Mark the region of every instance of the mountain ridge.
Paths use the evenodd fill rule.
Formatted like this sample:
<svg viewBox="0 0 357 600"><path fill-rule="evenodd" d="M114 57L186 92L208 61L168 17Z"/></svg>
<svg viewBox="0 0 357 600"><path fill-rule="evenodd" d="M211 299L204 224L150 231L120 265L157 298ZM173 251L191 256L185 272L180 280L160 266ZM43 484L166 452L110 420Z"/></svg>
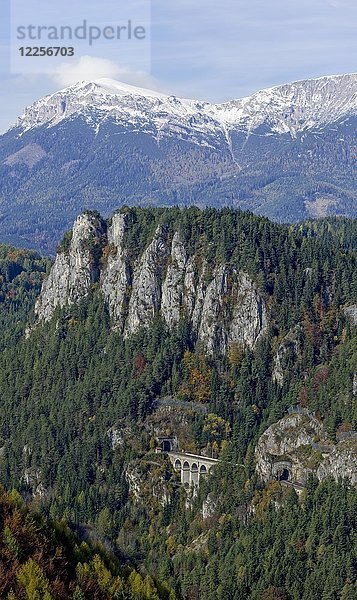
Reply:
<svg viewBox="0 0 357 600"><path fill-rule="evenodd" d="M14 127L0 137L0 241L53 253L61 237L79 213L87 209L96 210L107 217L119 206L159 206L238 207L280 222L294 222L327 216L357 216L356 161L357 97L357 74L350 74L303 81L270 88L247 98L217 105L178 98L106 80L95 83L80 83L41 99L27 109Z"/></svg>
<svg viewBox="0 0 357 600"><path fill-rule="evenodd" d="M260 90L250 96L232 100L217 104L192 99L184 99L105 78L89 81L82 81L64 88L37 101L25 109L24 113L10 130L20 127L23 131L48 123L51 127L71 115L80 112L81 106L111 112L115 110L116 104L120 110L120 100L127 97L144 98L149 101L149 106L142 106L153 111L157 105L173 116L188 116L197 118L200 114L213 121L205 125L210 128L214 122L221 127L236 127L250 132L253 128L261 125L265 120L275 122L273 129L278 133L289 133L294 138L299 131L320 126L327 122L336 121L357 112L357 73L322 77L315 79L297 81ZM336 101L334 93L338 88L341 100L337 107L331 106L314 116L315 103L324 96ZM296 122L285 111L297 102L301 112L297 111ZM43 107L49 107L42 120L33 122L33 114L40 114ZM125 117L131 110L132 116L139 111L140 106L133 107L124 105ZM67 102L74 103L74 112L67 113ZM304 107L307 111L308 120L303 121ZM108 102L108 97L116 98L116 102ZM304 102L304 106L298 102L300 96ZM52 116L54 107L58 111ZM349 101L344 105L348 96ZM74 102L77 97L78 105ZM94 102L98 96L98 103Z"/></svg>

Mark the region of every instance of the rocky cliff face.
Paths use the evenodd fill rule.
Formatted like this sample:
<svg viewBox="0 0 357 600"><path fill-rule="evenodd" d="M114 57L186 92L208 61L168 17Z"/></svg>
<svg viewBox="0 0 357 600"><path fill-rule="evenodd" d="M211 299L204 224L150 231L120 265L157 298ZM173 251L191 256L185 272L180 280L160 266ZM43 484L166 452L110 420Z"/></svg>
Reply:
<svg viewBox="0 0 357 600"><path fill-rule="evenodd" d="M48 277L45 281L35 307L35 317L38 322L50 320L56 308L75 303L86 295L91 287L99 278L99 271L94 251L101 246L105 230L104 224L101 219L91 213L85 213L77 218L74 224L72 235L68 245L58 253L54 264Z"/></svg>
<svg viewBox="0 0 357 600"><path fill-rule="evenodd" d="M357 325L357 304L353 304L355 305L351 305L344 308L344 313L346 317L350 322L353 325Z"/></svg>
<svg viewBox="0 0 357 600"><path fill-rule="evenodd" d="M128 225L126 215L118 213L113 216L111 224L107 232L108 254L106 267L101 274L101 288L113 322L118 330L122 332L124 327L127 299L131 282L131 272L126 249L124 246L124 237Z"/></svg>
<svg viewBox="0 0 357 600"><path fill-rule="evenodd" d="M160 310L162 294L162 279L169 251L168 236L167 230L165 226L160 226L157 230L151 242L135 265L132 281L132 287L128 310L128 316L125 328L125 334L128 335L135 333L141 327L148 327L153 320L155 316Z"/></svg>
<svg viewBox="0 0 357 600"><path fill-rule="evenodd" d="M264 304L258 293L254 284L247 274L242 272L238 273L233 269L222 264L214 272L212 280L205 290L202 299L202 306L199 310L200 321L199 319L198 337L210 354L214 353L216 348L220 349L221 353L225 353L234 342L252 348L266 327L266 313Z"/></svg>
<svg viewBox="0 0 357 600"><path fill-rule="evenodd" d="M179 232L173 231L165 224L158 226L142 253L136 259L132 259L133 249L128 247L125 237L131 226L127 214L121 212L114 215L109 226L96 215L89 213L79 216L75 223L71 240L59 252L49 276L45 282L35 308L36 324L50 319L57 308L72 304L86 295L94 283L98 283L112 319L113 326L126 337L136 333L141 327L149 327L156 315L160 315L171 329L185 316L191 323L195 336L209 354L224 354L235 342L252 349L267 327L267 313L265 303L251 277L229 265L208 265L205 259L198 255L189 253Z"/></svg>
<svg viewBox="0 0 357 600"><path fill-rule="evenodd" d="M352 484L357 485L357 439L352 437L349 439L340 441L336 444L329 440L321 422L310 415L294 413L288 415L268 428L260 438L255 449L256 469L261 480L266 481L273 479L287 479L295 483L305 483L309 473L315 474L320 480L330 476L336 479L348 476Z"/></svg>
<svg viewBox="0 0 357 600"><path fill-rule="evenodd" d="M191 315L194 304L193 295L194 297L194 271L192 267L192 261L189 262L185 248L179 234L175 233L172 240L170 255L165 278L162 287L162 297L161 308L163 316L170 328L179 322L181 314L180 309L183 305L185 299L187 310Z"/></svg>
<svg viewBox="0 0 357 600"><path fill-rule="evenodd" d="M289 371L289 366L290 366L297 361L301 348L302 327L298 325L291 329L288 333L282 340L280 343L274 358L273 370L272 374L273 380L282 385L284 381L284 374Z"/></svg>
<svg viewBox="0 0 357 600"><path fill-rule="evenodd" d="M140 460L134 460L129 463L126 468L125 473L126 480L128 484L130 497L134 503L139 503L154 506L158 504L165 506L169 504L177 488L177 476L174 474L170 463L165 456L152 455L148 455Z"/></svg>

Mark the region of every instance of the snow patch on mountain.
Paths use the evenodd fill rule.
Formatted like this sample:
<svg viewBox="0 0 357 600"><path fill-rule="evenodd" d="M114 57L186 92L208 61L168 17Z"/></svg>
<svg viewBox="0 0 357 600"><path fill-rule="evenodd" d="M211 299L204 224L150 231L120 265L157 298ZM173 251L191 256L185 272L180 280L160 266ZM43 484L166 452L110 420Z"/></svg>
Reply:
<svg viewBox="0 0 357 600"><path fill-rule="evenodd" d="M148 133L158 140L169 135L185 139L189 136L194 143L218 148L221 130L220 124L203 110L205 104L189 100L184 100L171 96L106 79L90 82L81 82L41 99L26 109L24 113L18 120L15 126L24 132L41 126L52 127L65 120L81 117L98 132L105 123L112 123L134 132Z"/></svg>
<svg viewBox="0 0 357 600"><path fill-rule="evenodd" d="M190 138L192 142L205 146L218 147L224 142L229 146L231 142L231 134L235 131L241 131L248 135L264 127L264 135L287 134L294 138L302 131L320 130L329 124L343 120L357 114L357 74L349 74L296 82L263 90L249 97L220 104L183 99L108 79L101 79L91 82L80 82L41 99L26 109L15 125L22 132L41 126L52 127L65 120L81 117L98 132L102 125L109 122L133 131L149 133L159 141L166 136L173 136L184 139Z"/></svg>
<svg viewBox="0 0 357 600"><path fill-rule="evenodd" d="M232 128L240 128L248 132L253 131L265 124L270 126L272 131L281 134L289 134L294 138L298 132L306 130L319 129L329 123L333 123L357 113L357 74L323 77L318 79L301 81L274 87L257 92L253 96L211 107L212 111L217 119L224 122Z"/></svg>

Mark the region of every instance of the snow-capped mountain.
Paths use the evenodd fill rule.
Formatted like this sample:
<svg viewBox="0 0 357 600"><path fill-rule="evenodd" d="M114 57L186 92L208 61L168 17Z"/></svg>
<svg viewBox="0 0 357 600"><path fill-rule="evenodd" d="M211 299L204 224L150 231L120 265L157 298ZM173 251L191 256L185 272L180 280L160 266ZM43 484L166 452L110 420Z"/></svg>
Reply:
<svg viewBox="0 0 357 600"><path fill-rule="evenodd" d="M65 120L80 117L98 133L101 127L109 123L118 125L130 130L152 135L158 141L164 136L171 135L179 137L191 136L191 140L199 144L204 142L202 136L207 139L211 138L209 144L216 145L215 135L220 133L220 124L214 116L209 114L207 103L184 100L175 97L125 84L108 79L101 79L91 82L81 82L41 99L26 109L23 115L17 121L15 128L19 127L23 131L42 126L54 127Z"/></svg>
<svg viewBox="0 0 357 600"><path fill-rule="evenodd" d="M79 212L89 207L107 215L122 204L239 206L279 221L297 221L305 218L339 214L357 216L356 156L357 94L357 74L349 74L302 81L266 89L243 99L217 104L175 97L106 79L78 83L43 98L28 107L13 127L0 138L0 241L8 241L53 250L57 241Z"/></svg>
<svg viewBox="0 0 357 600"><path fill-rule="evenodd" d="M143 131L159 136L167 134L179 135L181 131L210 136L233 130L252 132L264 125L277 134L290 134L293 138L300 132L307 130L318 130L331 123L343 120L357 113L357 74L324 77L313 80L306 80L262 90L249 97L221 104L214 104L179 98L125 84L108 79L101 79L91 82L80 82L41 99L26 109L15 125L25 131L43 125L54 126L66 119L81 115L97 132L101 126L108 121L127 126L136 127Z"/></svg>
<svg viewBox="0 0 357 600"><path fill-rule="evenodd" d="M340 121L357 114L357 74L323 77L319 79L300 81L263 90L249 97L219 105L214 105L213 110L218 119L227 126L251 132L264 125L268 126L273 132L280 134L290 134L293 138L300 132L311 130L318 130L329 124Z"/></svg>

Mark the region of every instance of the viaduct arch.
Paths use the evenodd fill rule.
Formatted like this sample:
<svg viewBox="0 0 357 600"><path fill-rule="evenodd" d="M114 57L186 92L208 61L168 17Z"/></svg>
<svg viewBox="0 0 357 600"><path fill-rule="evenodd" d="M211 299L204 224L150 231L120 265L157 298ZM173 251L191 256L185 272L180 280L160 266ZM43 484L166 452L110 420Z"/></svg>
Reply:
<svg viewBox="0 0 357 600"><path fill-rule="evenodd" d="M198 455L180 452L169 452L167 454L176 472L180 473L181 482L184 486L189 487L191 486L198 487L201 478L205 477L211 473L213 468L220 460Z"/></svg>

